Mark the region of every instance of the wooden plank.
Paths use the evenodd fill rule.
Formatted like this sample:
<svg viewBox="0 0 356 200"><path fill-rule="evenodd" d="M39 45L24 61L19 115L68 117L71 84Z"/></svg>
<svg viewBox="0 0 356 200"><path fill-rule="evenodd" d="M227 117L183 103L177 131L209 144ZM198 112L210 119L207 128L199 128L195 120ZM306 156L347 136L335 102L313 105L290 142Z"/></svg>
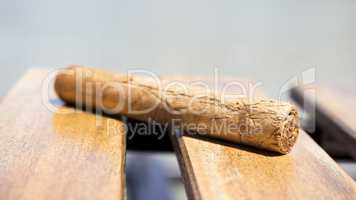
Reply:
<svg viewBox="0 0 356 200"><path fill-rule="evenodd" d="M322 86L310 88L296 88L292 90L291 95L294 100L304 109L309 113L314 111L316 115L316 122L323 130L327 130L326 133L332 136L335 141L339 141L339 147L355 159L356 159L356 97L355 99L356 91L356 87L349 87L349 88L337 86L322 85ZM315 107L315 110L308 110L308 107ZM314 92L309 92L312 88Z"/></svg>
<svg viewBox="0 0 356 200"><path fill-rule="evenodd" d="M181 169L187 194L190 199L298 199L356 199L356 193L353 180L304 132L302 131L292 152L286 155L279 155L249 147L200 137L193 137L185 135L174 134L171 138ZM264 95L259 89L255 90L256 83L249 80L234 79L230 80L222 79L217 83L212 83L211 88L218 83L218 89L235 82L237 87L233 87L229 89L227 94L248 95L252 98ZM213 82L203 78L190 77L183 79L178 77L177 79L185 83L196 80L201 80L208 83Z"/></svg>
<svg viewBox="0 0 356 200"><path fill-rule="evenodd" d="M299 199L356 199L356 192L353 180L305 133L302 131L296 145L290 154L284 155L279 155L239 145L186 136L182 136L176 135L172 137L173 142L182 171L187 192L190 199Z"/></svg>
<svg viewBox="0 0 356 200"><path fill-rule="evenodd" d="M61 101L53 95L52 86L50 86L50 100L41 97L46 93L41 92L43 80L48 75L46 71L40 70L31 70L25 76L10 92L7 97L3 99L0 108L0 166L0 199L7 199L123 199L125 195L125 178L124 174L125 154L125 136L124 125L121 121L76 110L61 105ZM56 104L57 108L51 111L48 105Z"/></svg>

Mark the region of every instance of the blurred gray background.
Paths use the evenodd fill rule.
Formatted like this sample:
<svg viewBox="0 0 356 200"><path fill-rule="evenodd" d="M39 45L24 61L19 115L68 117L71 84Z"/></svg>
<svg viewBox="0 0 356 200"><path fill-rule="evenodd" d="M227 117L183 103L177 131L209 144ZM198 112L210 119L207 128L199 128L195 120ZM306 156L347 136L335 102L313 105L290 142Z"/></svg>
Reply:
<svg viewBox="0 0 356 200"><path fill-rule="evenodd" d="M350 83L356 81L356 0L303 0L299 1L285 0L252 0L248 1L234 0L229 1L183 0L178 1L156 0L152 1L142 0L110 0L104 1L82 0L73 1L67 0L56 1L40 0L1 0L0 9L0 95L2 96L29 67L52 68L72 63L102 67L118 71L122 71L132 68L148 69L160 74L189 74L213 76L213 67L219 67L222 75L245 77L263 82L266 91L274 96L283 83L307 69L315 67L316 81L332 81Z"/></svg>

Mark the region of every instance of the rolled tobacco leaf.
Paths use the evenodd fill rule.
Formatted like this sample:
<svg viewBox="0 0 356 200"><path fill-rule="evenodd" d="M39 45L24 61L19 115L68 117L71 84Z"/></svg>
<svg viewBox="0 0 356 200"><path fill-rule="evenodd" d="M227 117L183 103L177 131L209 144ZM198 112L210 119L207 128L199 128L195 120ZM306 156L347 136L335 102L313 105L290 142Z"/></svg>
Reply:
<svg viewBox="0 0 356 200"><path fill-rule="evenodd" d="M162 84L170 81L154 80L136 75L114 73L77 65L71 65L57 74L55 82L55 90L60 98L69 103L97 108L111 114L120 114L136 119L146 121L153 120L160 123L179 127L188 132L252 146L285 154L290 152L296 141L299 131L298 113L295 107L289 103L263 98L250 99L246 98L238 98L226 100L216 93L204 92L199 88L185 88L180 84Z"/></svg>

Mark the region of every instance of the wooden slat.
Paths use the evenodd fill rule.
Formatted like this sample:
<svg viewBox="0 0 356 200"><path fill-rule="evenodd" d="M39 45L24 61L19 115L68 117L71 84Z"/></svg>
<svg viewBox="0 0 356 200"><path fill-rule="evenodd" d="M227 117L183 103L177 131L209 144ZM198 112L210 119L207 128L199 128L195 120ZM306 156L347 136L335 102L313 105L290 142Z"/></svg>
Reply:
<svg viewBox="0 0 356 200"><path fill-rule="evenodd" d="M343 145L338 148L341 148L356 160L356 91L356 87L349 88L324 85L319 87L307 88L295 88L292 92L292 97L302 108L315 107L315 110L310 110L306 109L306 112L315 112L316 116L316 122L323 130L327 130L327 134L329 134Z"/></svg>
<svg viewBox="0 0 356 200"><path fill-rule="evenodd" d="M47 94L41 91L43 80L47 75L47 71L37 70L31 70L25 75L2 101L0 107L0 199L111 199L124 199L125 190L125 178L124 174L125 152L125 138L124 125L121 121L76 110L61 105L61 101L51 94L52 98L48 101L42 96ZM56 104L57 108L51 111L48 106L51 101L51 105ZM53 93L52 86L49 93Z"/></svg>
<svg viewBox="0 0 356 200"><path fill-rule="evenodd" d="M173 136L174 147L176 151L183 175L188 195L191 199L356 199L356 192L353 180L305 133L302 131L296 145L289 155L279 155L270 153L239 145L196 138L188 136Z"/></svg>
<svg viewBox="0 0 356 200"><path fill-rule="evenodd" d="M302 199L356 199L356 193L353 180L304 132L302 131L292 152L286 155L281 155L275 154L249 147L215 140L211 140L203 137L195 138L187 136L172 135L172 141L181 169L187 193L190 199ZM242 87L235 87L228 90L228 94L240 94L244 95L248 94L250 98L263 95L263 92L258 89L253 91L254 82L249 80L243 80L234 78L230 80L222 79L217 83L219 88L228 85L233 81ZM177 77L174 79L187 83L196 80L201 80L207 83L215 84L203 77L199 78L195 77ZM210 85L212 89L215 85Z"/></svg>

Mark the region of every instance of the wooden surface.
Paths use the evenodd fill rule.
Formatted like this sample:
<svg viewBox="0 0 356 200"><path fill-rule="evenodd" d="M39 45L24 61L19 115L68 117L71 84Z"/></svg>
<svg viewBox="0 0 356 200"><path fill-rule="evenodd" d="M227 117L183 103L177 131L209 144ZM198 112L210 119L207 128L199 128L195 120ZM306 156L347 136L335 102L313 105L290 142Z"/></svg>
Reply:
<svg viewBox="0 0 356 200"><path fill-rule="evenodd" d="M43 92L41 92L42 83L47 74L47 71L31 70L25 75L2 101L0 105L0 159L0 199L106 199L124 199L125 190L125 178L124 174L125 152L125 135L123 123L117 120L98 116L93 114L75 110L61 105L62 103L51 94L49 101L42 101ZM48 104L57 106L56 110L49 111ZM50 94L52 89L50 86Z"/></svg>
<svg viewBox="0 0 356 200"><path fill-rule="evenodd" d="M301 132L296 144L291 153L281 156L281 155L259 150L254 148L230 143L202 138L195 138L188 136L172 136L172 141L181 169L186 190L190 199L356 199L356 191L354 182L305 132ZM227 94L238 95L250 94L252 98L263 95L262 90L251 90L250 85L255 85L254 81L235 79L231 81L240 83L241 87L230 88ZM200 80L211 82L205 78L190 77L184 79L177 77L174 79L186 82ZM217 86L220 88L227 84L231 83L230 80L221 79Z"/></svg>
<svg viewBox="0 0 356 200"><path fill-rule="evenodd" d="M356 87L345 87L325 85L311 88L295 88L292 92L292 96L298 104L308 112L316 112L316 122L323 130L327 130L326 134L330 134L337 142L338 146L355 159L356 159ZM309 110L307 109L314 105L315 105L315 110Z"/></svg>
<svg viewBox="0 0 356 200"><path fill-rule="evenodd" d="M188 195L192 199L306 199L356 199L356 189L353 181L306 133L301 132L296 145L289 155L281 155L270 153L239 145L199 139L188 136L173 136L173 141L184 178Z"/></svg>

